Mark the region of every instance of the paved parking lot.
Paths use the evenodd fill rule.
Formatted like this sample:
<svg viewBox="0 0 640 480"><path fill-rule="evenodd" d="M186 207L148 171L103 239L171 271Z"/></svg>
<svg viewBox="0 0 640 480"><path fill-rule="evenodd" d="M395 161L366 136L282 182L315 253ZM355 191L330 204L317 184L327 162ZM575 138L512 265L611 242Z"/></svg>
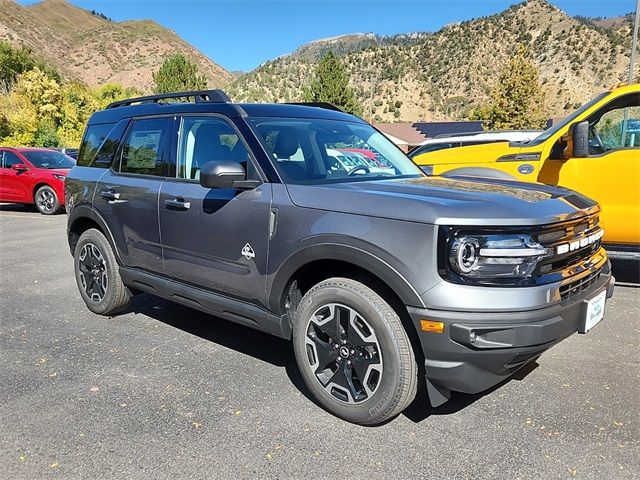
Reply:
<svg viewBox="0 0 640 480"><path fill-rule="evenodd" d="M107 320L87 311L76 289L65 236L65 216L44 217L24 207L1 206L0 215L0 478L268 478L385 479L408 478L616 478L640 478L640 288L619 287L607 307L606 320L586 336L575 335L540 358L532 368L487 394L474 396L459 395L443 407L431 411L421 398L406 413L382 427L365 428L343 422L323 411L307 397L289 343L144 294L135 298L131 313ZM634 267L622 265L625 275L634 274Z"/></svg>

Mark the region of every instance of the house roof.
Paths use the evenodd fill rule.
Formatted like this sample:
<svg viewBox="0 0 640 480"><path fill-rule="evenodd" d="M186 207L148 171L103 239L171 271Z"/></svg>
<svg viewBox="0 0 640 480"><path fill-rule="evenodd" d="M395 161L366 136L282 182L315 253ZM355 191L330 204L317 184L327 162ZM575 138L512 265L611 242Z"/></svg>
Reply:
<svg viewBox="0 0 640 480"><path fill-rule="evenodd" d="M456 134L474 132L480 132L483 130L481 121L457 121L452 122L419 122L377 123L373 125L387 135L394 143L414 146L419 145L428 138L433 138L443 134Z"/></svg>
<svg viewBox="0 0 640 480"><path fill-rule="evenodd" d="M417 130L412 122L399 122L397 123L375 123L374 126L381 131L391 137L392 141L397 144L417 145L427 138ZM400 142L396 141L397 138Z"/></svg>

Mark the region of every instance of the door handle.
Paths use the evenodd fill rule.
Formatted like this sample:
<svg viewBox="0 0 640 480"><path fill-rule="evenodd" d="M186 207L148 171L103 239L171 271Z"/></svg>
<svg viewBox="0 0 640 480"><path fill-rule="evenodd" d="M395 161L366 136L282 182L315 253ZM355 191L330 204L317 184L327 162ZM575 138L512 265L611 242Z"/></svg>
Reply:
<svg viewBox="0 0 640 480"><path fill-rule="evenodd" d="M115 192L114 190L104 190L106 191L101 191L100 193L103 198L107 200L112 201L120 200L120 193Z"/></svg>
<svg viewBox="0 0 640 480"><path fill-rule="evenodd" d="M169 199L165 200L165 207L170 210L186 211L190 208L191 204L180 197L175 199Z"/></svg>

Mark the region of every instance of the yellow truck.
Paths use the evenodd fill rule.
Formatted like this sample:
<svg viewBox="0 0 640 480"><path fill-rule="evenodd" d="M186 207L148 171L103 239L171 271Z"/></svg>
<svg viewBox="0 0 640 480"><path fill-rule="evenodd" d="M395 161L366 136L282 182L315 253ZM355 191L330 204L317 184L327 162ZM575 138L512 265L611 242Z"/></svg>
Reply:
<svg viewBox="0 0 640 480"><path fill-rule="evenodd" d="M453 176L481 176L558 185L578 191L598 201L602 209L600 220L605 230L604 242L614 256L640 258L640 84L620 86L600 94L567 117L528 142L495 142L428 152L413 158L428 174Z"/></svg>

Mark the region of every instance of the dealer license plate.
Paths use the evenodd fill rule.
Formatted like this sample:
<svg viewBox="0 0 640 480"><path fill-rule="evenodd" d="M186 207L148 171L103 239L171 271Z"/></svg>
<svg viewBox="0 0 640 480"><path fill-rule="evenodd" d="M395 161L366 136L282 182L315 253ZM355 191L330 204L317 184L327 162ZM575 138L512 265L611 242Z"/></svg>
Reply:
<svg viewBox="0 0 640 480"><path fill-rule="evenodd" d="M606 299L606 290L605 290L587 302L586 315L583 328L580 333L587 333L598 323L603 319Z"/></svg>

